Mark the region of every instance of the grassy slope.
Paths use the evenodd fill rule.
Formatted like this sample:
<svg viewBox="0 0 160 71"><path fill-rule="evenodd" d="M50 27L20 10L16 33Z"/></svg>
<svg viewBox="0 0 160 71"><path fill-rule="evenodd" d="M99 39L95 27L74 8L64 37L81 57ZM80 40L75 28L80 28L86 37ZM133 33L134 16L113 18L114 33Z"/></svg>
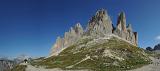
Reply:
<svg viewBox="0 0 160 71"><path fill-rule="evenodd" d="M13 68L11 71L25 71L25 70L27 66L25 65L18 65L14 67Z"/></svg>
<svg viewBox="0 0 160 71"><path fill-rule="evenodd" d="M75 44L69 47L63 51L57 56L53 56L49 58L41 60L42 61L33 61L32 64L37 66L39 65L44 66L47 68L54 68L71 69L89 69L97 71L104 71L125 70L129 69L136 68L149 63L149 59L148 59L146 54L140 49L135 46L132 45L124 41L120 40L116 38L112 38L107 41L107 42L95 44L87 46L87 42L88 43L94 39L87 38L79 40L76 44ZM104 54L105 50L109 50L111 54L115 55L113 56L105 56ZM80 61L84 59L89 56L91 58L81 62ZM66 68L69 66L73 65L75 65L74 66L70 68ZM124 60L119 59L117 58L121 58ZM83 45L85 46L82 46ZM76 52L78 53L75 53ZM81 63L78 63L79 62ZM76 64L77 63L79 64Z"/></svg>

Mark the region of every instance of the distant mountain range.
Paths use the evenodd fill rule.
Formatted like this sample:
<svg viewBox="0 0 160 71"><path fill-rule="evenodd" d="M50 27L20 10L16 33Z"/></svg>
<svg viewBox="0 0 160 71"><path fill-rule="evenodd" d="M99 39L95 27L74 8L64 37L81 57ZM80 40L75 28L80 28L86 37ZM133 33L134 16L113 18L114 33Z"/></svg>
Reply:
<svg viewBox="0 0 160 71"><path fill-rule="evenodd" d="M24 59L28 59L25 55L21 55L13 59L9 59L6 57L0 57L0 71L11 71L12 68L20 63L24 61Z"/></svg>
<svg viewBox="0 0 160 71"><path fill-rule="evenodd" d="M153 47L147 47L146 50L152 51L156 51L156 50L160 51L160 43L156 45L152 48Z"/></svg>
<svg viewBox="0 0 160 71"><path fill-rule="evenodd" d="M156 45L155 45L153 50L160 50L160 43Z"/></svg>

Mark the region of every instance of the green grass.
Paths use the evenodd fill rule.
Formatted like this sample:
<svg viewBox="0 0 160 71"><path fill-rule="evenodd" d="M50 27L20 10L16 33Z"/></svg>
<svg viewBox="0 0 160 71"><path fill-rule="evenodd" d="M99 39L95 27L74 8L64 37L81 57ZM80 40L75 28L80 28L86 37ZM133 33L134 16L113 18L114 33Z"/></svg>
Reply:
<svg viewBox="0 0 160 71"><path fill-rule="evenodd" d="M88 69L96 71L112 71L123 70L127 70L143 66L144 65L149 64L150 61L146 53L144 53L144 51L139 48L128 43L122 40L120 40L116 38L111 38L113 39L109 39L108 42L97 44L90 46L84 46L80 48L78 47L83 44L86 45L88 42L94 40L92 39L83 39L79 40L79 42L70 46L63 51L57 56L53 56L49 58L41 60L41 61L37 61L30 62L33 64L31 65L40 66L38 65L44 66L47 68L53 68L70 69ZM121 61L113 57L103 56L104 52L106 49L111 51L115 56L120 57L124 59L125 60ZM76 65L71 68L65 68L68 66L73 65L79 62L85 58L87 57L85 56L90 56L91 58ZM118 65L114 65L115 62ZM76 52L78 53L73 53ZM96 56L98 57L95 57Z"/></svg>
<svg viewBox="0 0 160 71"><path fill-rule="evenodd" d="M18 65L14 67L13 67L11 71L25 71L25 70L27 66L25 65Z"/></svg>

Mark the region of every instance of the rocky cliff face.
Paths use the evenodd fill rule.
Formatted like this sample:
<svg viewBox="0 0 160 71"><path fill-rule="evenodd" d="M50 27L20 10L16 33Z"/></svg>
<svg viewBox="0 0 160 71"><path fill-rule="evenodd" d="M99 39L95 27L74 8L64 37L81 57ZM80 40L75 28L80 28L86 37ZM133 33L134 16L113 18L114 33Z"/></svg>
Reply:
<svg viewBox="0 0 160 71"><path fill-rule="evenodd" d="M138 44L137 43L138 39L138 35L137 32L133 32L131 24L128 24L127 28L126 25L126 20L125 13L123 12L121 12L118 17L117 25L116 29L113 30L113 34L114 34L128 41L132 44L137 46Z"/></svg>
<svg viewBox="0 0 160 71"><path fill-rule="evenodd" d="M13 67L15 63L13 61L9 60L0 59L0 71L10 71Z"/></svg>
<svg viewBox="0 0 160 71"><path fill-rule="evenodd" d="M97 11L96 15L92 17L88 24L87 31L86 33L90 36L90 35L95 36L102 36L110 34L112 34L112 29L113 29L112 25L112 21L111 21L110 17L104 9Z"/></svg>
<svg viewBox="0 0 160 71"><path fill-rule="evenodd" d="M108 15L107 11L106 11L103 9L99 10L98 10L96 14L89 20L88 25L86 28L86 31L84 31L81 25L79 24L81 23L76 24L76 26L70 29L69 32L65 32L64 36L63 38L59 37L57 38L56 42L52 48L51 51L50 56L56 55L64 49L76 42L79 38L86 36L90 36L96 38L103 37L107 37L109 35L115 35L123 39L136 46L138 45L137 43L138 39L138 35L137 32L133 32L131 24L127 24L129 25L127 27L126 24L127 26L126 21L125 13L123 12L120 13L118 17L117 25L115 28L113 25L109 15Z"/></svg>
<svg viewBox="0 0 160 71"><path fill-rule="evenodd" d="M75 42L82 36L84 32L82 27L80 23L77 23L75 26L70 28L69 32L65 32L64 37L65 38L58 37L55 44L54 45L51 50L51 51L50 55L53 56L51 55L56 55L62 50L71 45Z"/></svg>

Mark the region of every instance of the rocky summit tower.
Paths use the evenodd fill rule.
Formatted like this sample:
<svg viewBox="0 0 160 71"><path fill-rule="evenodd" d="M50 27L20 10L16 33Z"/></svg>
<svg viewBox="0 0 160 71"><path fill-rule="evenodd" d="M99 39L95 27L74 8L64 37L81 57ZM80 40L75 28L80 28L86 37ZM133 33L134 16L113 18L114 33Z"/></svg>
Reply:
<svg viewBox="0 0 160 71"><path fill-rule="evenodd" d="M117 25L115 29L113 30L113 34L114 34L122 38L123 39L128 41L132 44L137 46L138 45L137 40L138 42L138 34L135 32L133 32L131 24L128 24L128 26L126 26L126 20L125 13L123 12L121 12L118 17Z"/></svg>
<svg viewBox="0 0 160 71"><path fill-rule="evenodd" d="M112 23L112 22L109 15L108 15L107 11L106 11L103 9L99 10L98 10L95 16L93 16L90 20L88 24L87 31L86 33L89 35L96 36L102 36L110 34L112 34L112 28L113 30Z"/></svg>
<svg viewBox="0 0 160 71"><path fill-rule="evenodd" d="M83 29L80 23L77 23L73 28L72 26L68 33L66 31L63 38L59 37L57 39L51 50L50 56L57 55L63 50L68 47L75 43L79 39L83 37L89 36L96 39L98 38L111 36L115 36L124 40L135 46L139 45L138 44L138 36L137 32L133 32L133 30L131 24L129 24L127 25L126 21L126 17L124 12L119 13L117 21L117 24L115 28L113 25L111 19L106 10L102 9L100 9L100 11L99 9L93 17L92 16L88 23L88 27L87 25L85 32Z"/></svg>

